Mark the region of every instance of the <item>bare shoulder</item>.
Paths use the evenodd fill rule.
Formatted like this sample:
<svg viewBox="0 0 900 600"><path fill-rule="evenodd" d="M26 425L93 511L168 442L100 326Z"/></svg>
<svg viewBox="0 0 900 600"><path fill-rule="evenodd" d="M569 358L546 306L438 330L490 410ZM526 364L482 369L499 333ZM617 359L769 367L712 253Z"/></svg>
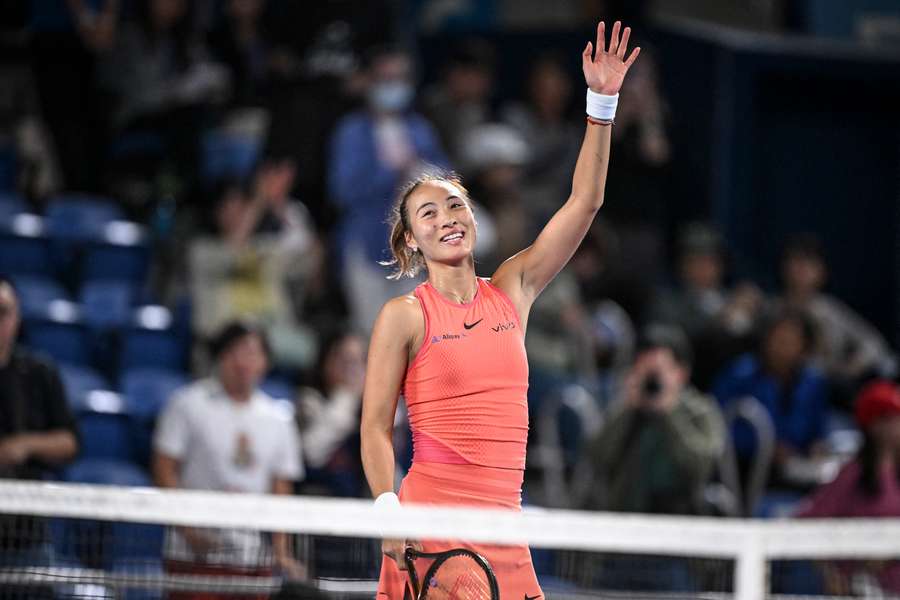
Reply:
<svg viewBox="0 0 900 600"><path fill-rule="evenodd" d="M423 328L422 308L419 300L413 293L395 297L386 302L380 312L375 325L376 329L386 327L395 333L407 333L411 338Z"/></svg>
<svg viewBox="0 0 900 600"><path fill-rule="evenodd" d="M421 305L419 299L414 294L410 293L405 295L397 296L386 302L380 314L387 319L393 321L414 318L421 314Z"/></svg>

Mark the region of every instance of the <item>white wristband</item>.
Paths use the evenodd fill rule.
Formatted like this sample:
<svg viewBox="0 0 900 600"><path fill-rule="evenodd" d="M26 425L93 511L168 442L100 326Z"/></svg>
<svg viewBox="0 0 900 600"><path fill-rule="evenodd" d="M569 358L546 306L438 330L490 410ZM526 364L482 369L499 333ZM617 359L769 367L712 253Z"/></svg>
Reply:
<svg viewBox="0 0 900 600"><path fill-rule="evenodd" d="M379 495L374 502L375 507L384 510L395 508L400 506L399 498L395 492L386 492Z"/></svg>
<svg viewBox="0 0 900 600"><path fill-rule="evenodd" d="M597 93L588 88L586 98L586 113L591 118L603 121L613 121L614 119L619 96L618 93L612 96Z"/></svg>
<svg viewBox="0 0 900 600"><path fill-rule="evenodd" d="M381 511L391 511L400 507L400 503L399 498L395 492L386 492L379 495L374 502L374 506ZM385 537L383 530L380 530L379 533L381 538Z"/></svg>

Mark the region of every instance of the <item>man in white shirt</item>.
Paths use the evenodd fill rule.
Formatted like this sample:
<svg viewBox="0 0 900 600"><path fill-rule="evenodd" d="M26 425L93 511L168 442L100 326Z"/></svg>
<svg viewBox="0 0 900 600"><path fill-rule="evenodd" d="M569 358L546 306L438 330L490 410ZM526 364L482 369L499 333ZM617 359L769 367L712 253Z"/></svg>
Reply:
<svg viewBox="0 0 900 600"><path fill-rule="evenodd" d="M237 322L225 326L211 346L217 369L212 377L200 380L176 392L161 417L154 436L153 474L157 484L163 487L254 493L292 494L293 481L303 478L298 431L291 416L275 404L271 398L257 388L268 367L268 347L262 331L248 324ZM289 578L305 578L305 567L291 556L287 535L275 533L271 535L271 548L258 531L173 528L167 532L165 546L167 571L181 573L208 573L212 564L220 574L225 568L240 574L269 573L274 565ZM194 597L190 593L169 596L184 600Z"/></svg>

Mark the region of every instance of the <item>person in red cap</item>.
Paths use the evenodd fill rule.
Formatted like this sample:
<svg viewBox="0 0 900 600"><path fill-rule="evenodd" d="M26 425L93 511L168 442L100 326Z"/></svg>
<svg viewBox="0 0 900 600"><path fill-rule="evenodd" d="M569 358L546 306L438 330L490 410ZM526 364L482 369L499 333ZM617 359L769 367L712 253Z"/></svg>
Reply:
<svg viewBox="0 0 900 600"><path fill-rule="evenodd" d="M820 487L800 508L796 516L811 518L900 517L900 387L890 380L875 380L862 388L855 400L855 416L863 434L863 443L855 459L845 465L833 482ZM875 580L882 590L893 594L900 593L900 562L893 561L879 564L840 564L829 570L828 584L839 587L832 592L847 593L859 574ZM865 567L865 573L860 572L860 567Z"/></svg>

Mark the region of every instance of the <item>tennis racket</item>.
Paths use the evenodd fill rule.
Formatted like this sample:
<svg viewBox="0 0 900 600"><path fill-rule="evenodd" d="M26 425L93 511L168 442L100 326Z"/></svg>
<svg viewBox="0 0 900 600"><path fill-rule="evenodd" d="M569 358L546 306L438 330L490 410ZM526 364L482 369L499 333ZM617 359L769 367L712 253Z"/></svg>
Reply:
<svg viewBox="0 0 900 600"><path fill-rule="evenodd" d="M487 560L477 553L463 548L456 548L441 552L422 552L407 547L404 557L412 590L411 600L499 600L499 592L496 578ZM420 581L418 576L415 562L420 559L432 560Z"/></svg>

